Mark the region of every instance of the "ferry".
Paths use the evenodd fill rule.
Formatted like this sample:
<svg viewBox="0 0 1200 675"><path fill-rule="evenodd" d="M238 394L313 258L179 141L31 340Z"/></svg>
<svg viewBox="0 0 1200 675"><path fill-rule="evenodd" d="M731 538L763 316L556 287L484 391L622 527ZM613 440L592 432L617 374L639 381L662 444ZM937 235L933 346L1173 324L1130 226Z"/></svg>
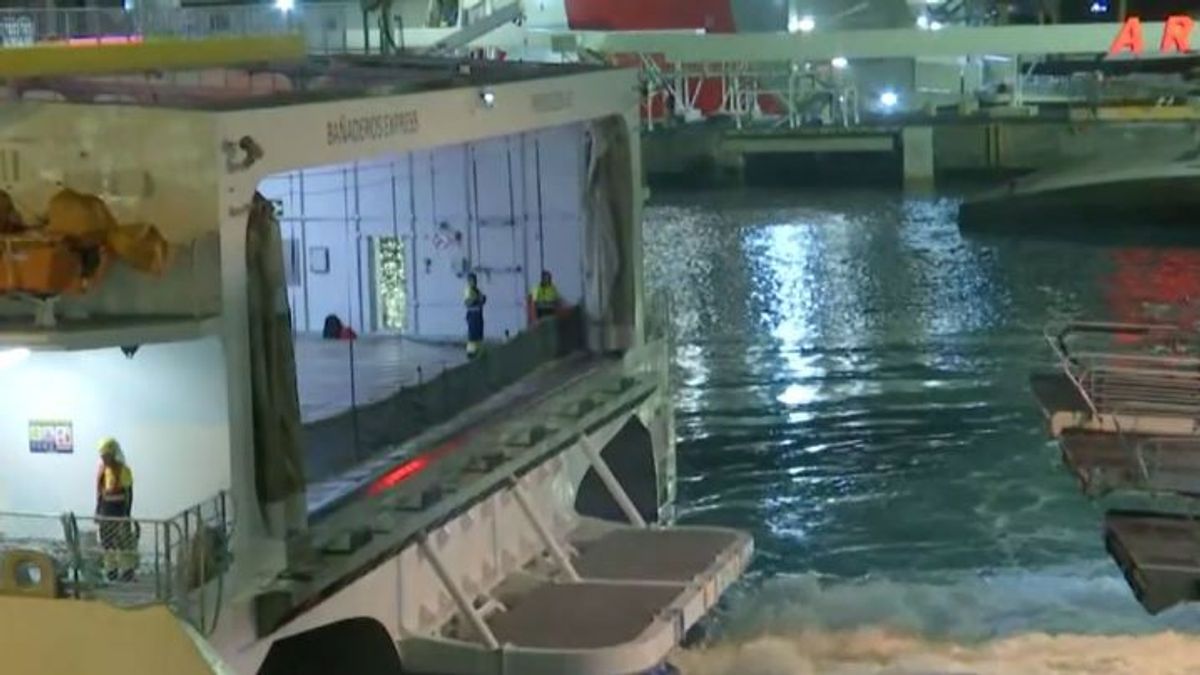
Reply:
<svg viewBox="0 0 1200 675"><path fill-rule="evenodd" d="M667 306L648 294L643 276L639 84L636 70L408 55L308 57L302 37L280 35L22 47L0 51L5 82L0 119L0 464L0 650L10 673L464 674L611 675L658 672L746 569L754 550L751 536L732 529L674 524L675 458ZM483 350L467 359L464 290L473 275L486 298ZM544 272L551 272L558 302L550 317L532 317L529 296ZM97 515L114 487L132 506L128 516Z"/></svg>

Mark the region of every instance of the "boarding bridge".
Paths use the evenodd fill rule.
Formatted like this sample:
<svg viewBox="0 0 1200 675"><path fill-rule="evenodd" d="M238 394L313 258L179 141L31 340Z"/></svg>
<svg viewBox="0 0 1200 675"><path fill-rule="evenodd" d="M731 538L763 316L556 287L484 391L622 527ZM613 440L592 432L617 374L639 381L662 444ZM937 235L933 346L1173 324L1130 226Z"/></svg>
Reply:
<svg viewBox="0 0 1200 675"><path fill-rule="evenodd" d="M1056 360L1056 370L1031 376L1032 392L1046 415L1052 436L1058 441L1065 467L1076 477L1084 494L1103 501L1108 508L1104 520L1105 544L1143 606L1153 614L1182 602L1200 601L1200 549L1196 545L1200 531L1196 498L1200 491L1200 360L1193 356L1198 344L1195 331L1173 324L1129 324L1074 322L1048 328L1044 336Z"/></svg>

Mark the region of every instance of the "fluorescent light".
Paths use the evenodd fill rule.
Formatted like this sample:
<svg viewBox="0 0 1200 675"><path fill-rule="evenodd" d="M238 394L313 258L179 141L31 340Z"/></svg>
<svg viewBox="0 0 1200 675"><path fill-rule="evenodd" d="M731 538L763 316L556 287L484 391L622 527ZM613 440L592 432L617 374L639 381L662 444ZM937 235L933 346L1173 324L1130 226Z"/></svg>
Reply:
<svg viewBox="0 0 1200 675"><path fill-rule="evenodd" d="M833 68L838 69L843 69L847 68L849 64L848 60L844 57L836 57L831 60L831 64Z"/></svg>
<svg viewBox="0 0 1200 675"><path fill-rule="evenodd" d="M879 96L879 102L882 107L889 110L895 108L899 102L899 98L896 92L890 90L886 90Z"/></svg>
<svg viewBox="0 0 1200 675"><path fill-rule="evenodd" d="M794 16L789 18L788 27L789 32L796 33L796 32L809 33L815 30L816 24L814 17L810 15Z"/></svg>
<svg viewBox="0 0 1200 675"><path fill-rule="evenodd" d="M282 12L291 12L295 7L295 0L274 0L274 4L277 9Z"/></svg>
<svg viewBox="0 0 1200 675"><path fill-rule="evenodd" d="M0 350L0 369L16 365L27 359L30 355L30 350L25 348L11 348L13 349Z"/></svg>

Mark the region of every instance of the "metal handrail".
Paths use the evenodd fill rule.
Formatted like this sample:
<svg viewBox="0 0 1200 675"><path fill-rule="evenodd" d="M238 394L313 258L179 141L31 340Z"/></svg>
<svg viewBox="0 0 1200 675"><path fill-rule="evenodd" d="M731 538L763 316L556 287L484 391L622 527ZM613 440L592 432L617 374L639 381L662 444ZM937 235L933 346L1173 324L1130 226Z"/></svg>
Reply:
<svg viewBox="0 0 1200 675"><path fill-rule="evenodd" d="M1164 340L1174 345L1196 340L1196 335L1171 324L1134 324L1099 322L1071 322L1047 328L1043 335L1056 356L1061 370L1070 381L1094 415L1122 410L1163 411L1200 415L1200 357L1152 354L1131 350L1119 351L1080 351L1073 348L1072 340L1085 336L1115 336L1154 337L1160 345ZM1137 348L1146 349L1145 343Z"/></svg>
<svg viewBox="0 0 1200 675"><path fill-rule="evenodd" d="M292 13L281 12L273 7L260 5L158 9L82 8L0 8L0 46L26 46L42 43L95 39L100 41L160 37L192 39L234 35L276 35L302 32L303 22Z"/></svg>
<svg viewBox="0 0 1200 675"><path fill-rule="evenodd" d="M204 588L208 583L221 578L229 562L228 546L233 522L226 493L222 492L167 519L84 516L72 513L0 512L0 550L36 550L55 560L62 597L77 599L100 599L122 606L164 604L205 633L215 625L216 611L210 613ZM113 544L113 537L133 545Z"/></svg>

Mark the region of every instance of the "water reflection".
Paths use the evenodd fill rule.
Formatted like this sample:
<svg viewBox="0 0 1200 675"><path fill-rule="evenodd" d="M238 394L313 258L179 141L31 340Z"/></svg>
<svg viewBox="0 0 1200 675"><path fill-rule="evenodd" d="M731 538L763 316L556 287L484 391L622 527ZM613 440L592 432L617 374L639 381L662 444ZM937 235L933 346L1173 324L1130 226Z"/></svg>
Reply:
<svg viewBox="0 0 1200 675"><path fill-rule="evenodd" d="M823 589L851 583L839 599L849 603L865 579L943 589L952 598L982 574L1039 580L1049 570L1085 569L1105 580L1104 610L1136 623L1146 620L1115 575L1097 535L1098 514L1062 469L1025 386L1028 371L1043 360L1042 326L1053 317L1080 316L1127 319L1141 314L1144 300L1200 297L1200 256L1176 244L1115 245L1109 242L964 238L955 227L955 204L948 200L907 200L892 194L743 192L668 197L647 212L649 280L674 296L682 517L752 529L760 546L756 574L766 580L814 574ZM980 613L989 630L1032 630L1056 624L1043 604L1029 602ZM864 611L863 622L886 619Z"/></svg>

